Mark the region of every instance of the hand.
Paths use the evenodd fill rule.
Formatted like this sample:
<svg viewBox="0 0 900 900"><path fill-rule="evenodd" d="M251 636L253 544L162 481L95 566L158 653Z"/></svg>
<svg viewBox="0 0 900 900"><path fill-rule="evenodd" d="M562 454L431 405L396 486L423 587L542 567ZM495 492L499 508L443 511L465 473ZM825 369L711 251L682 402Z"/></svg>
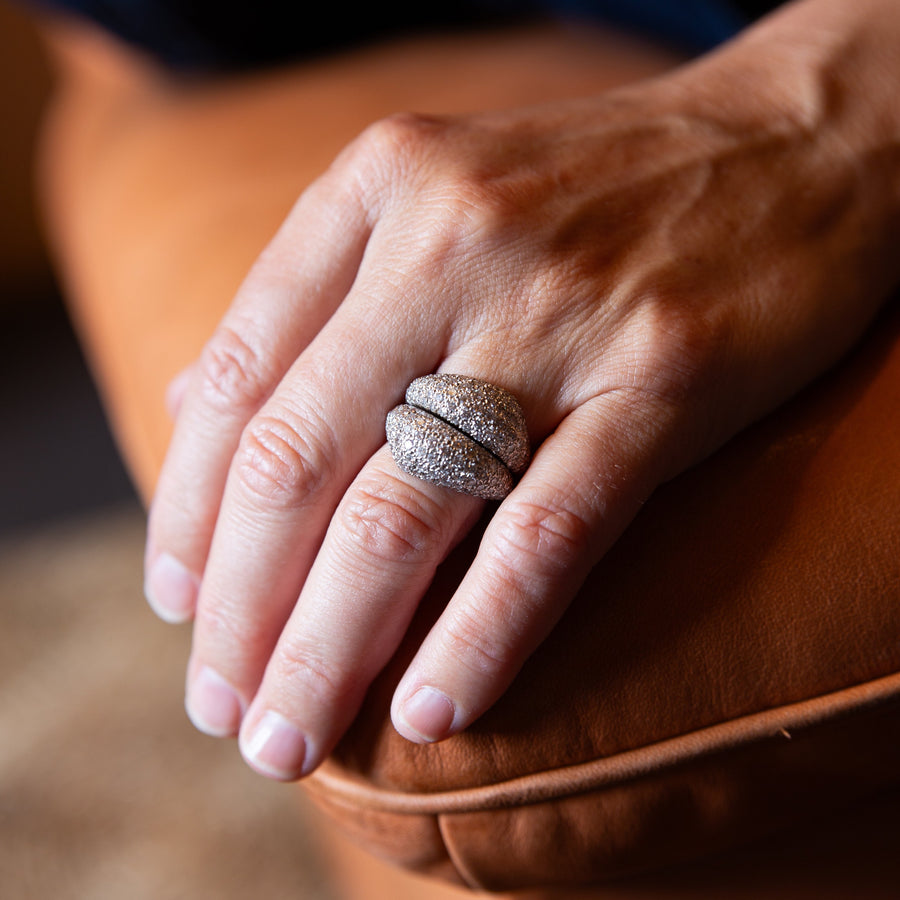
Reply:
<svg viewBox="0 0 900 900"><path fill-rule="evenodd" d="M406 476L384 447L384 419L413 378L436 370L472 375L509 389L523 404L536 453L525 475L493 515L476 558L396 689L394 726L412 741L440 740L465 728L497 699L566 608L585 576L659 484L691 465L803 385L850 346L874 313L890 280L873 235L882 224L878 193L860 191L852 155L760 81L750 101L732 88L755 65L738 49L733 55L613 94L548 107L452 118L399 116L374 124L306 191L254 268L192 371L150 516L147 594L164 619L196 618L186 706L197 727L213 735L240 735L241 751L256 770L284 780L305 776L321 762L353 719L372 680L394 652L437 567L483 511L483 502Z"/></svg>

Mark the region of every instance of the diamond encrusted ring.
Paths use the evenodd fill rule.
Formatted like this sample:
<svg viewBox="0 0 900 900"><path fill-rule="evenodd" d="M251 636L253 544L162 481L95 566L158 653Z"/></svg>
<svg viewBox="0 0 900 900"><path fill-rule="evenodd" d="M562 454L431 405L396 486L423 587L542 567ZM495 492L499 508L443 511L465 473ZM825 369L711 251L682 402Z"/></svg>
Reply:
<svg viewBox="0 0 900 900"><path fill-rule="evenodd" d="M406 403L391 410L386 419L387 440L395 461L403 471L438 485L486 499L502 499L512 488L514 476L526 468L530 455L527 428L522 410L514 395L495 385L472 377L450 374L434 374L415 379L406 390Z"/></svg>

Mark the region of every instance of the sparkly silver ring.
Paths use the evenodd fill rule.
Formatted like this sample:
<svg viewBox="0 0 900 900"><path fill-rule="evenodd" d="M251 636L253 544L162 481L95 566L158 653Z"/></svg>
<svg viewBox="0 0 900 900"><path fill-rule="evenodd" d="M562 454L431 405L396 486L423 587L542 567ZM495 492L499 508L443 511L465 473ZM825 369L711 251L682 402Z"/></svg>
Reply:
<svg viewBox="0 0 900 900"><path fill-rule="evenodd" d="M450 374L432 374L414 380L405 392L406 403L394 408L387 416L386 429L388 443L395 462L403 471L435 484L486 499L503 499L512 489L514 477L526 468L530 455L528 433L523 412L515 397L500 387L472 377Z"/></svg>

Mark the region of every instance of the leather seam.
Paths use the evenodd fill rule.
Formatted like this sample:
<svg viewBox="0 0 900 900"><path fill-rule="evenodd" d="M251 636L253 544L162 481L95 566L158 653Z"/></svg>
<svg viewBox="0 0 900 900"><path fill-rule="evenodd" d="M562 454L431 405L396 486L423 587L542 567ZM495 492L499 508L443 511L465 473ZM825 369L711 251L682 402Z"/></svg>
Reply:
<svg viewBox="0 0 900 900"><path fill-rule="evenodd" d="M446 853L457 874L470 890L477 891L484 891L485 887L474 875L471 869L466 863L463 856L458 853L456 843L446 828L448 817L446 813L441 813L436 816L438 830Z"/></svg>
<svg viewBox="0 0 900 900"><path fill-rule="evenodd" d="M348 774L333 763L327 763L309 778L310 787L333 799L362 808L399 814L434 815L479 812L537 804L617 786L698 760L729 752L762 741L784 741L792 733L817 726L900 699L900 671L890 675L824 695L740 717L610 756L529 774L490 784L442 791L414 793L376 787L361 777Z"/></svg>

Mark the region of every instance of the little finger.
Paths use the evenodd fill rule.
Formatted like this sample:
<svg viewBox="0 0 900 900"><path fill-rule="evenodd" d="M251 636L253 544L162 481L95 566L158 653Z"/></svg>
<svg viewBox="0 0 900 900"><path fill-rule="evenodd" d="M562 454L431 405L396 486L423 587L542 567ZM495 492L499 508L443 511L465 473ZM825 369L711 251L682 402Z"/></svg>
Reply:
<svg viewBox="0 0 900 900"><path fill-rule="evenodd" d="M393 724L402 735L415 742L439 741L466 728L501 696L529 656L558 621L593 566L617 538L664 475L662 448L671 446L663 437L669 430L665 416L654 419L651 408L639 409L630 393L616 391L593 399L572 412L543 444L522 479L498 509L485 532L478 553L455 594L419 650L397 688L392 707Z"/></svg>

